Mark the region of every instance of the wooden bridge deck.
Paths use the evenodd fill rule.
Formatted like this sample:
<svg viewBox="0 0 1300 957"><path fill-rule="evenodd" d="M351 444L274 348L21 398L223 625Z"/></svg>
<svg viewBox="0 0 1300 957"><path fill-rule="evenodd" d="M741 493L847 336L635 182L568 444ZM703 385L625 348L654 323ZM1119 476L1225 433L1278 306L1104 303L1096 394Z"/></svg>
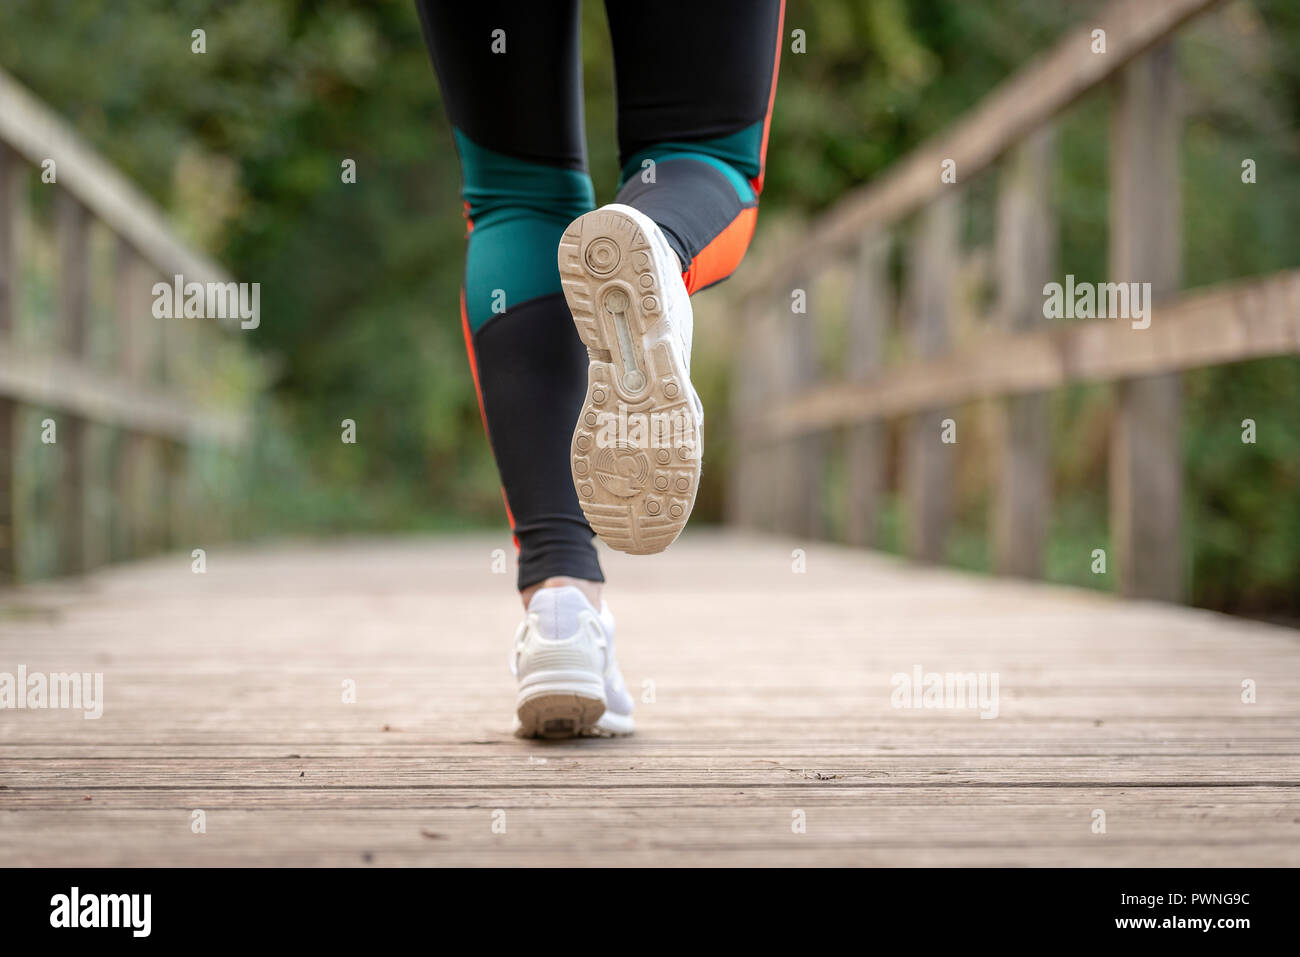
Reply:
<svg viewBox="0 0 1300 957"><path fill-rule="evenodd" d="M1300 634L1202 612L924 568L828 546L808 546L806 573L792 572L791 541L693 532L657 560L608 556L621 661L638 698L652 681L654 702L639 704L637 736L541 745L511 738L507 649L517 618L508 575L491 573L493 538L460 538L213 552L200 576L183 554L101 572L83 582L36 586L0 598L0 672L103 672L104 717L54 710L0 711L0 864L133 865L870 864L1297 865L1300 854ZM999 716L989 720L972 711L891 708L891 674L924 671L998 673ZM1242 680L1257 681L1258 703L1241 702ZM356 681L357 703L342 703L344 679ZM195 809L205 812L206 833L192 833ZM1106 834L1093 833L1094 811L1105 811ZM807 833L791 828L802 810Z"/></svg>

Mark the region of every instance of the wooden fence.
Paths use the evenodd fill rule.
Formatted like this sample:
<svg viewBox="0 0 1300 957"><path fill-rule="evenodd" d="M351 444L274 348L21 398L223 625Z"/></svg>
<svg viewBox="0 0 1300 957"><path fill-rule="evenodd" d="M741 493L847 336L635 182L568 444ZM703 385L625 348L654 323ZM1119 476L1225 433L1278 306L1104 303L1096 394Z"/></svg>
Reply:
<svg viewBox="0 0 1300 957"><path fill-rule="evenodd" d="M160 319L153 316L151 291L156 281L231 282L220 267L181 242L151 202L83 142L70 127L12 79L0 71L0 583L46 574L83 572L105 561L179 545L209 517L202 465L206 457L240 445L247 430L247 400L256 381L256 368L227 324L208 319Z"/></svg>
<svg viewBox="0 0 1300 957"><path fill-rule="evenodd" d="M739 292L749 344L736 369L732 411L740 433L729 504L732 522L814 536L822 532L824 471L834 442L842 441L849 489L845 527L851 543L873 545L886 481L885 420L903 418L899 468L907 553L922 560L943 561L951 508L954 446L943 441L945 422L958 404L982 398L998 400L997 452L991 468L991 555L998 573L1041 576L1051 500L1047 391L1073 382L1114 382L1118 402L1109 451L1110 554L1123 593L1177 601L1181 585L1180 370L1300 351L1300 270L1181 292L1180 127L1174 33L1216 0L1119 0L997 89L957 123L841 202L803 234L745 272L754 278ZM1044 286L1065 280L1057 267L1058 233L1051 203L1057 117L1076 100L1105 83L1111 84L1109 281L1148 283L1155 302L1148 328L1117 317L1057 323L1044 320ZM997 293L977 342L952 348L963 190L996 162L998 178L991 274ZM832 381L822 372L807 317L795 313L800 293L817 309L819 282L848 270L854 278L843 316L843 372ZM896 307L907 346L901 365L884 362L885 334ZM901 294L896 305L888 270L892 243L905 241ZM1105 53L1095 51L1096 29L1105 30ZM956 171L956 183L943 181L944 169Z"/></svg>

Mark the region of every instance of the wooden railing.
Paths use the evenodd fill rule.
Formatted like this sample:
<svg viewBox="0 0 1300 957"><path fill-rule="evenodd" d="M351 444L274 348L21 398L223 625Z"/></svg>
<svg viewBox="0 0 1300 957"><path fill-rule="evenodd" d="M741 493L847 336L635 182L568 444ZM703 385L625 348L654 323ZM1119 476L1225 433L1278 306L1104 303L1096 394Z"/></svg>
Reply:
<svg viewBox="0 0 1300 957"><path fill-rule="evenodd" d="M153 286L157 281L231 282L220 267L179 240L154 205L83 142L71 128L7 75L0 71L0 583L47 574L83 572L106 561L188 543L199 528L217 532L209 487L215 474L212 460L242 443L248 424L246 402L256 382L256 367L227 323L206 319L158 319L152 314Z"/></svg>
<svg viewBox="0 0 1300 957"><path fill-rule="evenodd" d="M842 441L848 492L845 538L856 544L874 545L886 482L885 419L902 417L900 480L907 553L922 560L943 561L950 515L954 444L943 441L952 410L963 401L997 399L1000 438L991 465L991 557L996 572L1034 577L1042 574L1051 495L1047 391L1073 382L1115 382L1117 394L1109 457L1110 556L1124 594L1178 600L1183 568L1180 546L1181 480L1179 370L1300 351L1300 270L1181 293L1178 90L1173 33L1216 0L1119 0L989 95L954 126L845 199L802 234L745 271L753 278L739 293L748 344L734 375L733 414L740 436L728 503L732 522L795 534L818 535L824 528L823 473L834 441ZM1054 120L1067 106L1104 83L1112 84L1110 159L1109 276L1080 280L1149 283L1155 302L1148 328L1119 317L1054 323L1044 319L1044 286L1066 280L1057 264L1058 228L1053 215ZM974 340L953 346L959 272L966 260L958 234L965 187L997 162L997 195L990 280L998 290ZM842 311L843 368L831 382L821 369L809 318L833 298L819 290L851 273ZM904 217L912 217L902 257L904 276L897 304L887 268ZM896 307L907 355L900 365L885 364L886 331ZM1104 30L1105 53L1094 51L1097 29ZM807 316L795 309L806 296Z"/></svg>

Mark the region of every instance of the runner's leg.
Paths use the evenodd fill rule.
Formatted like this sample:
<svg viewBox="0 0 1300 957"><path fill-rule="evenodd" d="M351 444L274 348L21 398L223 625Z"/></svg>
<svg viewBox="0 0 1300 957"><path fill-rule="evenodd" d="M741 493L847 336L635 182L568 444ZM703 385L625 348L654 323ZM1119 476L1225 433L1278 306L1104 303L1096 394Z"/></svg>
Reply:
<svg viewBox="0 0 1300 957"><path fill-rule="evenodd" d="M483 418L499 471L507 512L519 551L518 587L521 591L556 576L603 582L589 527L579 507L570 473L569 442L586 388L587 357L560 289L554 250L567 224L595 205L587 172L582 97L578 0L504 6L416 0L423 28L438 77L461 165L468 240L461 318Z"/></svg>

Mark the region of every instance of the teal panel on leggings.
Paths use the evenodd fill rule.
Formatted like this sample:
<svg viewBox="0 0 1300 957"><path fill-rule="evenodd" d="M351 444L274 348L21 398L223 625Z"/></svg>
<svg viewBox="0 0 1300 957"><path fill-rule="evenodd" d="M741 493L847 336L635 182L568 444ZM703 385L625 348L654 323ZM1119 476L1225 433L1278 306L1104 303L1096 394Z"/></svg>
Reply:
<svg viewBox="0 0 1300 957"><path fill-rule="evenodd" d="M715 139L687 142L662 142L641 151L630 158L622 168L620 186L641 173L643 161L648 158L658 163L673 159L689 158L706 162L723 172L734 185L742 202L749 203L756 199L748 180L760 173L763 125L761 121L736 133Z"/></svg>
<svg viewBox="0 0 1300 957"><path fill-rule="evenodd" d="M472 332L476 331L494 315L530 299L562 291L556 263L557 247L565 227L574 219L594 208L594 192L589 176L582 171L529 162L492 151L473 143L460 130L453 130L462 169L462 195L468 204L473 228L469 238L465 279L466 311Z"/></svg>

